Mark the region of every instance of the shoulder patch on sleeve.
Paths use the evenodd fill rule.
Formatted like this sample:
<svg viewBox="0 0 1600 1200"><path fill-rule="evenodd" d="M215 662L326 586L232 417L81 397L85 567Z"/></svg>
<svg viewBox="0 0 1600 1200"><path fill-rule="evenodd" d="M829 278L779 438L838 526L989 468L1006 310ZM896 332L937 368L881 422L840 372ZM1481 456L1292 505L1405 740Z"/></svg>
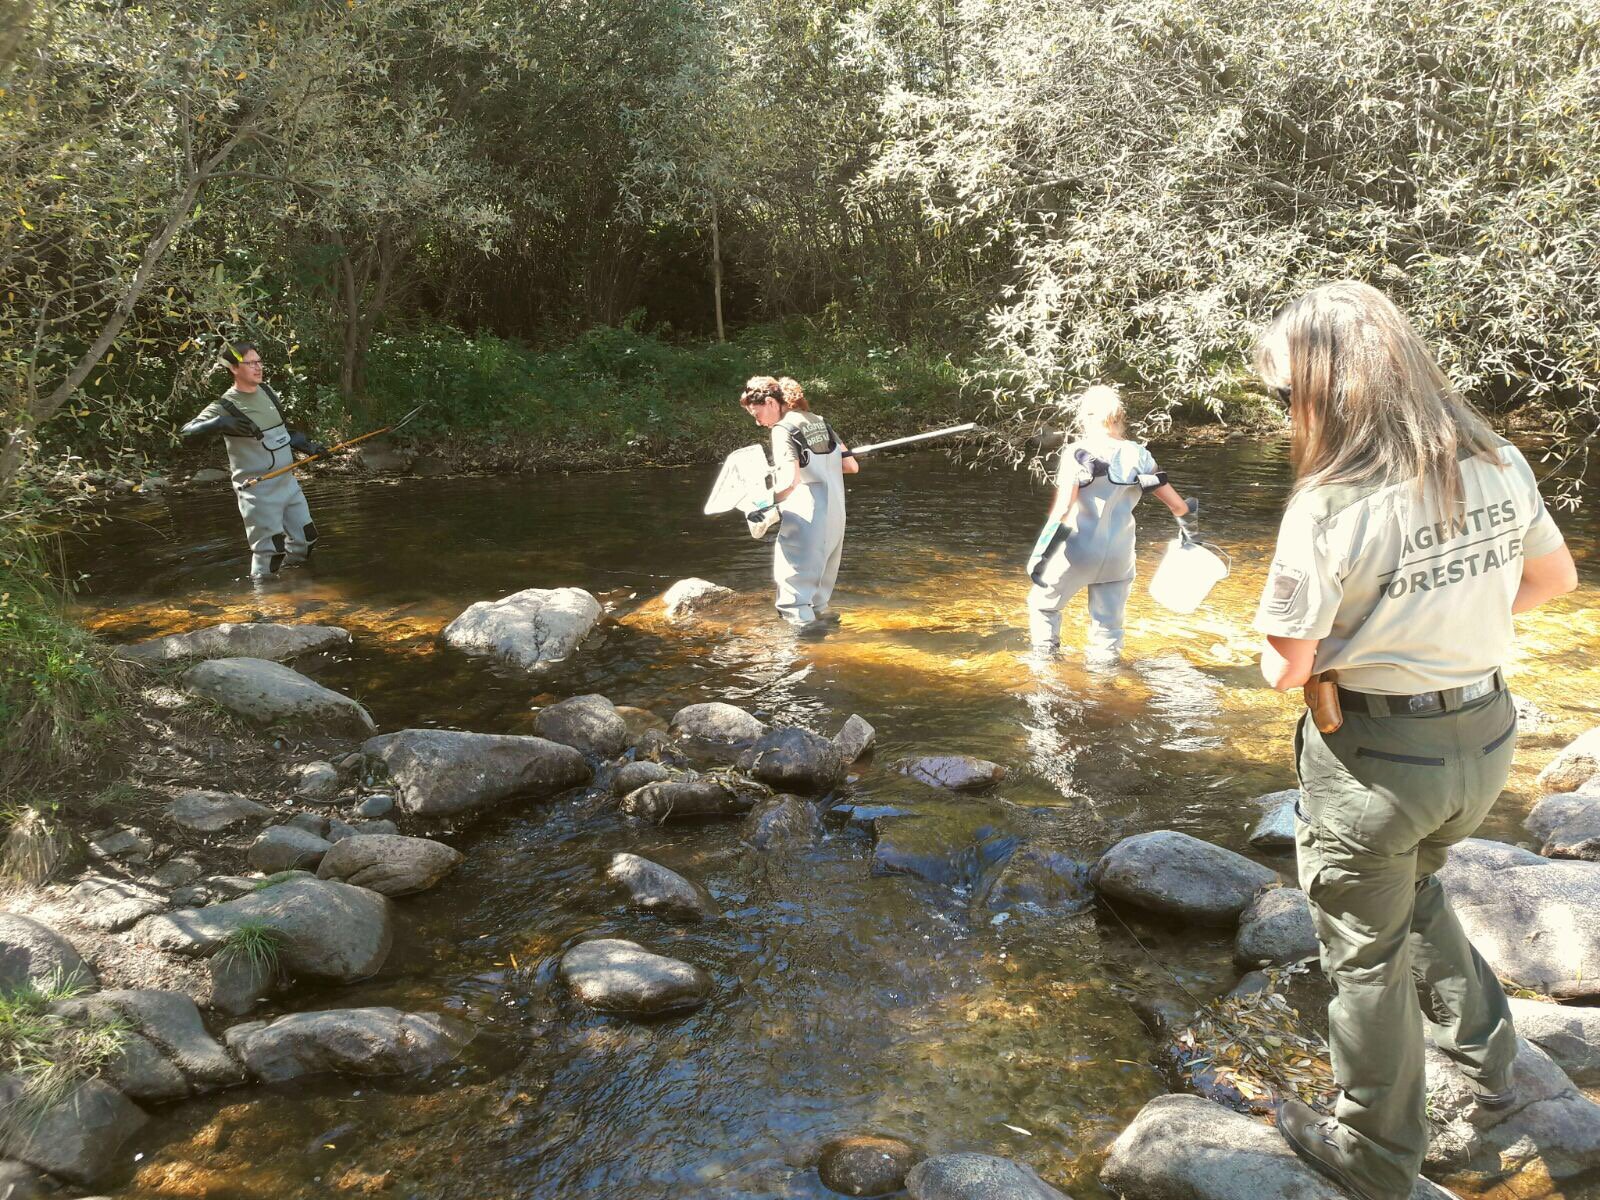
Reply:
<svg viewBox="0 0 1600 1200"><path fill-rule="evenodd" d="M1275 560L1272 566L1266 593L1266 610L1274 615L1285 616L1292 615L1301 607L1309 577L1306 572Z"/></svg>

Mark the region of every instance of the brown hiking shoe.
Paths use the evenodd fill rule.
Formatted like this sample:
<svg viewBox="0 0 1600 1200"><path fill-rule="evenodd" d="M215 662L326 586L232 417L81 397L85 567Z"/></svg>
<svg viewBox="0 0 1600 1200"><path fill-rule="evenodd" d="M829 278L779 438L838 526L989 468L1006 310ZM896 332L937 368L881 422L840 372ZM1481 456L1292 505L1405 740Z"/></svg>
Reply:
<svg viewBox="0 0 1600 1200"><path fill-rule="evenodd" d="M1285 1100L1277 1107L1276 1115L1279 1131L1299 1158L1359 1200L1392 1200L1392 1198L1369 1191L1355 1182L1341 1164L1342 1153L1332 1134L1338 1124L1335 1118L1322 1115L1298 1100Z"/></svg>

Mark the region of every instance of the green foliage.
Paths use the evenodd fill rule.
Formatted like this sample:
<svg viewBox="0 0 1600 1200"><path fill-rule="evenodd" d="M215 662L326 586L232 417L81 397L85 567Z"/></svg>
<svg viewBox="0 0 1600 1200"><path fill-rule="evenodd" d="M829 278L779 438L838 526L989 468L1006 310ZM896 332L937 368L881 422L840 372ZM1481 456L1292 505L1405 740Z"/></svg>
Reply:
<svg viewBox="0 0 1600 1200"><path fill-rule="evenodd" d="M226 937L217 953L224 962L231 961L247 966L254 973L275 976L281 973L282 936L280 932L262 922L246 921L233 929Z"/></svg>
<svg viewBox="0 0 1600 1200"><path fill-rule="evenodd" d="M80 1083L96 1076L121 1053L129 1031L125 1021L88 1015L70 1018L49 1012L51 1004L74 997L85 988L55 980L40 988L31 985L10 993L0 993L0 1073L20 1077L24 1089L14 1109L2 1115L8 1120L23 1119L47 1109L67 1098Z"/></svg>
<svg viewBox="0 0 1600 1200"><path fill-rule="evenodd" d="M252 892L258 892L266 890L293 879L305 875L303 871L287 870L274 873L255 883L251 888Z"/></svg>

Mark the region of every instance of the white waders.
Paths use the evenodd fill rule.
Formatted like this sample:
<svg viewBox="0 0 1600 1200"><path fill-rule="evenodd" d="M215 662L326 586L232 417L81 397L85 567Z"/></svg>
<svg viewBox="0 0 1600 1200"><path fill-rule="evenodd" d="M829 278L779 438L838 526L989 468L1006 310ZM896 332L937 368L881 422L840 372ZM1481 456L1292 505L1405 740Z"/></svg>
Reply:
<svg viewBox="0 0 1600 1200"><path fill-rule="evenodd" d="M823 420L811 414L789 413L773 429L774 464L781 469L785 462L797 463L796 487L779 504L782 517L774 552L774 577L777 588L776 606L787 621L802 625L826 615L840 567L846 522L845 497L840 447L825 448L832 439ZM791 436L796 435L807 445L806 461L801 465Z"/></svg>

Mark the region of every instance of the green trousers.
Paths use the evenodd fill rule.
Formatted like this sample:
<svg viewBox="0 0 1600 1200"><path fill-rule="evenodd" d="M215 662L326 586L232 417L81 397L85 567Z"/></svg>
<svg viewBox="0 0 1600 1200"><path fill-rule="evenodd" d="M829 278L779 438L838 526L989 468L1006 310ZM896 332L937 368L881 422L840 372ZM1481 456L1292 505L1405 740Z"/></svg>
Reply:
<svg viewBox="0 0 1600 1200"><path fill-rule="evenodd" d="M1451 713L1377 718L1347 711L1342 729L1322 735L1306 714L1296 735L1297 767L1304 792L1296 820L1298 871L1321 945L1323 968L1335 991L1328 1017L1333 1070L1342 1090L1335 1111L1341 1163L1373 1196L1408 1197L1427 1149L1422 1015L1431 1025L1434 1044L1459 1066L1476 1092L1491 1093L1507 1088L1517 1039L1499 980L1468 941L1436 877L1452 844L1472 835L1497 799L1509 774L1517 723L1510 693L1501 691Z"/></svg>

